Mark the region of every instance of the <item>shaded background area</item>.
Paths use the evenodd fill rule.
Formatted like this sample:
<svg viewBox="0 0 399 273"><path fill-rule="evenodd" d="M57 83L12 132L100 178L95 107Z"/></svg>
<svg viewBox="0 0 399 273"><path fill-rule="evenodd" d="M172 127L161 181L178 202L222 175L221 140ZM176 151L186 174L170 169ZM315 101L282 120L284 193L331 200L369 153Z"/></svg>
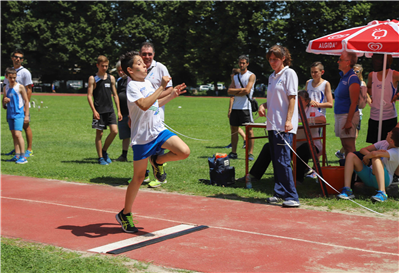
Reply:
<svg viewBox="0 0 399 273"><path fill-rule="evenodd" d="M268 48L276 43L286 46L291 52L293 59L293 68L298 74L301 89L310 77L309 66L315 61L323 61L326 71L324 78L330 81L334 90L339 80L338 70L335 57L310 54L305 52L307 44L312 39L344 29L366 24L373 20L396 19L399 8L399 2L379 1L372 2L364 1L343 2L339 1L294 1L288 2L278 1L163 1L159 2L121 1L98 2L28 1L24 2L10 1L2 1L1 36L1 57L2 75L7 66L12 65L10 54L16 48L23 48L26 57L24 65L30 70L37 86L43 87L35 91L50 92L51 83L56 82L57 92L86 92L85 84L89 76L97 72L95 64L98 55L103 54L109 58L111 71L121 54L128 50L138 50L141 43L147 41L154 43L156 52L155 59L163 63L168 67L175 83L184 82L191 87L209 83L229 85L231 69L236 66L238 55L247 54L250 59L249 69L256 74L259 83L267 84L268 75L272 72L265 58L265 54ZM367 74L371 69L371 61L365 58L360 58L358 62L364 65L364 76L367 80ZM399 65L394 61L393 68L399 69ZM215 95L213 90L207 95ZM218 95L224 95L223 91Z"/></svg>

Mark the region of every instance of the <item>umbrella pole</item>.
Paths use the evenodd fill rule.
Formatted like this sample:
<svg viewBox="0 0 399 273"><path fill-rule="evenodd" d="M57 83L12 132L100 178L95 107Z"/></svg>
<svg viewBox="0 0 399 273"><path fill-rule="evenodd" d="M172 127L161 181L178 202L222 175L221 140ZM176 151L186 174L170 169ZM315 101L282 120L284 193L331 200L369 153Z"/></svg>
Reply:
<svg viewBox="0 0 399 273"><path fill-rule="evenodd" d="M384 98L384 88L385 82L386 68L387 58L387 54L384 54L383 70L382 81L382 88L381 92L380 109L379 122L378 135L378 141L381 141L382 125L383 106Z"/></svg>

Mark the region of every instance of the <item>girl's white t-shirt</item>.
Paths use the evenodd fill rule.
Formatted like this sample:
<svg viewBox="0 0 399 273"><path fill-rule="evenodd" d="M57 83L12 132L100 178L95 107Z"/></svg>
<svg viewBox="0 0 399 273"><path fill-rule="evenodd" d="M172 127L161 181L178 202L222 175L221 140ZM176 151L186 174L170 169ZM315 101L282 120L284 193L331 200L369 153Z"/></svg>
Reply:
<svg viewBox="0 0 399 273"><path fill-rule="evenodd" d="M285 123L288 111L289 101L287 97L292 95L296 96L295 101L295 106L293 114L291 121L293 128L289 133L296 134L298 126L298 78L296 72L292 69L286 66L277 74L273 73L269 76L269 80L267 96L267 130L285 131Z"/></svg>
<svg viewBox="0 0 399 273"><path fill-rule="evenodd" d="M154 88L149 80L145 80L144 82L134 81L133 80L128 83L127 90L127 98L128 104L129 114L131 121L131 146L136 145L141 145L146 144L156 139L161 132L166 129L162 122L160 114L158 100L156 100L152 106L146 111L144 111L137 106L135 102L141 98L146 98L155 92Z"/></svg>

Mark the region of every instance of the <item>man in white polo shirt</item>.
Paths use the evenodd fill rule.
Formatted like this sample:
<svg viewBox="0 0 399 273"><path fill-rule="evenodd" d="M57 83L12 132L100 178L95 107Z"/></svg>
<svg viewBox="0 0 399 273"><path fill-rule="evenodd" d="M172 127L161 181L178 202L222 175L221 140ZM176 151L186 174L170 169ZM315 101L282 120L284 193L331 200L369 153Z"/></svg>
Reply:
<svg viewBox="0 0 399 273"><path fill-rule="evenodd" d="M167 67L161 63L154 60L155 52L153 43L148 42L144 42L141 46L139 53L147 67L147 75L146 79L151 82L155 90L161 86L162 78L164 76L170 76ZM168 82L165 90L162 93L158 99L160 99L170 94L173 89L173 85L172 80ZM165 120L164 115L165 106L160 107L160 116L163 122Z"/></svg>
<svg viewBox="0 0 399 273"><path fill-rule="evenodd" d="M149 80L156 91L161 85L163 76L170 76L167 67L161 63L154 60L155 52L153 43L148 42L143 42L139 52L147 68L147 73L146 80ZM173 88L173 83L171 79L167 85L165 89L162 93L157 99L161 99L167 96L172 92ZM162 183L166 183L166 173L163 165L163 174L164 180L162 181L156 180L149 183L149 187L158 187L162 185ZM165 106L159 107L159 114L163 122L165 119Z"/></svg>
<svg viewBox="0 0 399 273"><path fill-rule="evenodd" d="M13 66L17 73L16 82L24 86L26 91L29 102L30 107L30 100L32 93L32 84L33 86L32 77L30 71L22 66L22 62L24 61L24 54L21 50L17 49L12 53L11 57L12 63L13 61ZM33 156L32 145L32 131L30 127L29 123L24 123L23 128L25 132L27 141L27 148L25 153L25 157ZM4 81L4 85L8 84L8 80L6 78ZM12 155L15 151L14 150L6 155ZM30 122L30 116L29 119Z"/></svg>

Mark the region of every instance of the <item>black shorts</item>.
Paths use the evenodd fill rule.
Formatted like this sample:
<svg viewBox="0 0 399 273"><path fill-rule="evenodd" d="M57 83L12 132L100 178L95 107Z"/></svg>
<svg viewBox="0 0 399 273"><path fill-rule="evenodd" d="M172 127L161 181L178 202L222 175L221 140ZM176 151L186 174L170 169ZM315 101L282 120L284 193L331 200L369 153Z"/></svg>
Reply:
<svg viewBox="0 0 399 273"><path fill-rule="evenodd" d="M251 114L249 110L237 110L233 109L231 112L230 117L230 125L233 126L243 126L244 123L250 123L254 122L252 120Z"/></svg>
<svg viewBox="0 0 399 273"><path fill-rule="evenodd" d="M373 144L377 142L378 140L378 128L379 122L375 120L369 119L368 124L368 129L366 142L369 143ZM382 121L382 125L381 140L385 140L388 133L389 132L397 125L397 119L396 117L391 119Z"/></svg>
<svg viewBox="0 0 399 273"><path fill-rule="evenodd" d="M98 120L93 117L92 126L93 129L102 130L103 130L107 129L107 125L110 125L115 124L116 126L116 117L114 112L110 112L112 113L106 113L100 114L100 119Z"/></svg>

